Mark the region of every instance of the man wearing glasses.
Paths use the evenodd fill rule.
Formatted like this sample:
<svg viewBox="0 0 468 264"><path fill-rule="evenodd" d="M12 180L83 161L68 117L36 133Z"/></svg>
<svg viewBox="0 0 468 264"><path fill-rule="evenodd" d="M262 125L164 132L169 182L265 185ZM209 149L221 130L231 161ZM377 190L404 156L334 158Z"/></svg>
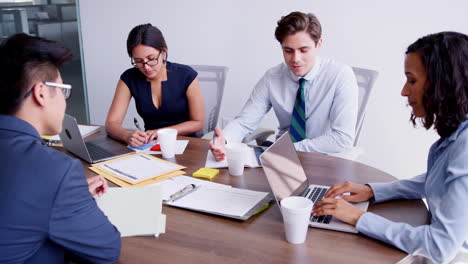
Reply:
<svg viewBox="0 0 468 264"><path fill-rule="evenodd" d="M86 181L82 165L79 161L51 148L42 145L40 134L57 134L61 131L66 105L66 100L71 92L71 86L63 83L58 70L62 64L71 58L71 51L54 42L24 34L17 34L5 40L0 46L0 150L3 154L0 161L0 263L66 263L70 260L89 263L110 263L118 260L121 245L120 234L98 207L92 195L102 195L108 187L106 181L100 175Z"/></svg>

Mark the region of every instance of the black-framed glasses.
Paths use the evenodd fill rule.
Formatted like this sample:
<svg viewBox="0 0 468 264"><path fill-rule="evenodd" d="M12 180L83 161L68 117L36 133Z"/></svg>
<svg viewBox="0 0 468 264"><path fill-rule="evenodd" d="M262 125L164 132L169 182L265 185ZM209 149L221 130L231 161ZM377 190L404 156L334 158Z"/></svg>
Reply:
<svg viewBox="0 0 468 264"><path fill-rule="evenodd" d="M149 60L145 62L143 61L134 61L133 57L131 60L131 63L134 67L139 68L144 68L146 64L147 65L150 67L156 66L158 64L160 55L161 55L161 53L160 51L157 57L153 59L149 59Z"/></svg>
<svg viewBox="0 0 468 264"><path fill-rule="evenodd" d="M64 95L65 99L68 99L71 93L72 86L68 84L62 84L50 82L42 82L47 86L49 86L57 88L61 88L61 90ZM22 100L23 99L27 98L30 94L32 94L34 86L23 96Z"/></svg>

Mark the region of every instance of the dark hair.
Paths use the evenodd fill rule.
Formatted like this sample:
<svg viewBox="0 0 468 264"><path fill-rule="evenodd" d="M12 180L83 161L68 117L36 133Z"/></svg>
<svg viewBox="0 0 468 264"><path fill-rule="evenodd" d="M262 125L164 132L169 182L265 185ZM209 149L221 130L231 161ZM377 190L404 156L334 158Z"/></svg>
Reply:
<svg viewBox="0 0 468 264"><path fill-rule="evenodd" d="M422 37L408 47L406 54L413 53L420 55L427 74L429 85L423 96L423 104L427 115L421 119L423 125L427 130L433 125L436 130L441 137L448 137L459 127L460 123L467 119L468 109L468 36L464 34L455 32L442 32ZM411 120L415 126L416 118L412 113Z"/></svg>
<svg viewBox="0 0 468 264"><path fill-rule="evenodd" d="M23 33L19 33L12 36L3 41L0 47L0 114L12 114L16 113L24 95L33 85L36 82L54 81L58 76L58 69L67 61L71 59L72 55L71 51L67 48L55 42L47 40L42 38L30 36Z"/></svg>
<svg viewBox="0 0 468 264"><path fill-rule="evenodd" d="M298 32L304 31L308 33L317 46L317 44L320 39L322 34L322 30L321 25L317 17L310 13L306 14L301 12L293 12L285 16L284 16L277 22L277 26L275 32L275 37L281 44L287 35L292 35Z"/></svg>
<svg viewBox="0 0 468 264"><path fill-rule="evenodd" d="M143 45L147 46L152 47L160 51L166 51L166 56L164 59L165 62L167 59L167 55L168 49L163 35L161 31L157 27L153 26L149 23L140 25L133 28L130 32L127 39L127 50L129 57L132 57L133 49L138 45Z"/></svg>

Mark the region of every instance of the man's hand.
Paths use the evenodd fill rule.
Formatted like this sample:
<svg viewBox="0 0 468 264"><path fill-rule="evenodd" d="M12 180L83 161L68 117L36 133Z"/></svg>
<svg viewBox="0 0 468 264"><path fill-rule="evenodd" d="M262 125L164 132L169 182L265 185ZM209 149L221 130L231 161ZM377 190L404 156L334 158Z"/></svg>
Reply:
<svg viewBox="0 0 468 264"><path fill-rule="evenodd" d="M220 161L224 160L226 155L225 144L225 139L223 134L220 128L215 126L213 139L210 141L209 145L213 155L216 161Z"/></svg>
<svg viewBox="0 0 468 264"><path fill-rule="evenodd" d="M106 191L107 193L108 185L106 179L102 176L100 175L98 175L87 179L88 186L89 188L89 192L90 192L92 196L99 195L97 196L102 196Z"/></svg>

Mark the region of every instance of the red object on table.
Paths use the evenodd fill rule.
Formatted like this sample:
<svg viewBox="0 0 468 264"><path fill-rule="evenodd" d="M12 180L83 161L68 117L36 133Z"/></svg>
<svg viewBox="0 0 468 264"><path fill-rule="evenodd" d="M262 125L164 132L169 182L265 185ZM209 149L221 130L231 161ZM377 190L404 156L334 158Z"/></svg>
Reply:
<svg viewBox="0 0 468 264"><path fill-rule="evenodd" d="M160 144L156 144L149 150L154 151L161 151L161 149Z"/></svg>

